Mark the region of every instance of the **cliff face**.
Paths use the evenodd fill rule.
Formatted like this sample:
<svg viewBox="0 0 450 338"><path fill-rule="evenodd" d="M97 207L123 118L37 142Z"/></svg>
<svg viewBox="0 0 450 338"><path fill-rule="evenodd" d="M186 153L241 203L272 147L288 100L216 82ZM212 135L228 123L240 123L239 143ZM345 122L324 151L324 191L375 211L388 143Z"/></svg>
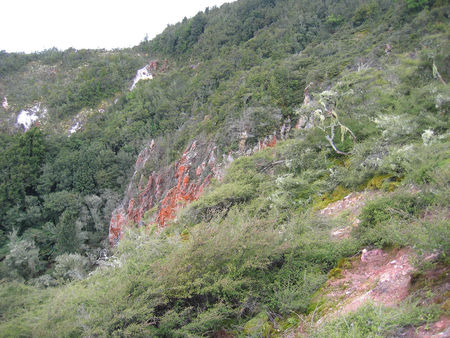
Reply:
<svg viewBox="0 0 450 338"><path fill-rule="evenodd" d="M136 162L133 176L127 188L124 199L119 207L115 209L110 220L109 233L109 243L115 246L122 237L126 226L146 226L154 224L160 227L166 226L169 221L175 218L177 211L189 203L199 198L210 183L212 178L221 180L226 168L236 157L249 155L268 147L274 147L279 139L286 138L291 128L290 121L285 121L280 130L258 141L256 145L249 147L247 143L247 133L243 132L239 141L239 150L222 155L220 161L217 149L214 143L203 143L196 140L187 148L179 159L172 164L153 171L149 176L145 174L146 167L151 166L150 161L155 163L158 151L157 146L153 140L139 155Z"/></svg>
<svg viewBox="0 0 450 338"><path fill-rule="evenodd" d="M114 211L110 223L109 238L110 244L116 244L121 237L125 226L134 224L139 226L152 224L156 224L161 227L165 226L169 220L173 219L179 209L188 203L198 199L213 177L220 179L223 171L222 164L217 161L216 147L212 143L204 144L194 141L184 152L178 161L172 164L152 173L147 176L142 172L150 158L155 155L155 143L153 142L140 153L136 162L134 175L129 185L124 199L121 206Z"/></svg>

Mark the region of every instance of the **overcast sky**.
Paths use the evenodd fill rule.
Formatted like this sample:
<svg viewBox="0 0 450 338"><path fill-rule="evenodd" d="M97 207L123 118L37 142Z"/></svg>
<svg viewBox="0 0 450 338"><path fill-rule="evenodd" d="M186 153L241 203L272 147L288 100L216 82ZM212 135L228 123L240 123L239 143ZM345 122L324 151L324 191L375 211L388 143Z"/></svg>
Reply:
<svg viewBox="0 0 450 338"><path fill-rule="evenodd" d="M40 51L53 47L63 50L72 47L77 49L86 48L104 48L108 49L134 46L144 39L147 33L150 39L163 31L166 26L182 20L185 16L189 18L208 7L219 6L226 2L233 2L233 0L91 0L0 0L0 49L9 52L29 52Z"/></svg>

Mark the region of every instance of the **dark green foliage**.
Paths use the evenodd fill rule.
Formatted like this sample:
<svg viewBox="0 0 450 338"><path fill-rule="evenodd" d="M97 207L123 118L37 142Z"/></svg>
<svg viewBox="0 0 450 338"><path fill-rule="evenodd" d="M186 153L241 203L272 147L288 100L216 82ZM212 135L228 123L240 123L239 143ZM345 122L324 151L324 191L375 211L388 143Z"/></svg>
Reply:
<svg viewBox="0 0 450 338"><path fill-rule="evenodd" d="M378 11L378 6L376 1L372 1L372 2L363 5L359 8L357 9L352 18L353 25L355 26L359 26L367 20L375 16L377 9Z"/></svg>
<svg viewBox="0 0 450 338"><path fill-rule="evenodd" d="M2 169L0 173L0 219L2 230L6 232L11 231L15 226L21 233L27 227L32 226L35 222L39 220L39 200L36 198L38 182L45 159L46 144L44 136L38 128L33 128L25 134L13 137L0 156L0 162Z"/></svg>
<svg viewBox="0 0 450 338"><path fill-rule="evenodd" d="M40 258L50 262L55 255L66 252L85 252L103 245L102 241L107 236L107 226L112 208L106 204L117 202L117 197L109 188L117 188L117 181L121 174L120 166L125 165L116 159L113 153L100 143L84 144L75 138L68 140L64 138L65 145L53 144L54 140L47 140L41 130L33 128L26 133L13 137L0 157L3 168L0 184L1 190L1 226L3 245L2 256L7 255L6 235L17 228L19 237L36 244ZM85 205L82 197L96 193L100 202L94 205Z"/></svg>
<svg viewBox="0 0 450 338"><path fill-rule="evenodd" d="M16 53L7 53L4 51L0 51L0 75L3 77L10 73L16 72L22 69L27 63L31 61L33 57L31 55Z"/></svg>
<svg viewBox="0 0 450 338"><path fill-rule="evenodd" d="M410 9L416 10L420 10L422 9L429 4L430 0L405 0L406 2L407 7Z"/></svg>
<svg viewBox="0 0 450 338"><path fill-rule="evenodd" d="M90 65L86 68L82 69L75 79L73 84L68 87L64 87L60 89L56 88L49 97L49 106L56 111L56 117L62 118L79 110L84 107L96 107L101 100L112 97L118 92L127 87L123 85L131 80L135 73L135 69L139 67L139 63L135 60L128 56L119 54L100 59Z"/></svg>

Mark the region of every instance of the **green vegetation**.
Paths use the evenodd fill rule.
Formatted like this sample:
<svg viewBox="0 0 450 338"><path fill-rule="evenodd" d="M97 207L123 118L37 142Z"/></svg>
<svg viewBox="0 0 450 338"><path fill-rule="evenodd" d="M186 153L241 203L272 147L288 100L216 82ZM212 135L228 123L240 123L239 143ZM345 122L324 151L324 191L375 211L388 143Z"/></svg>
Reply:
<svg viewBox="0 0 450 338"><path fill-rule="evenodd" d="M383 337L402 334L408 331L407 327L417 327L423 324L429 324L435 321L439 318L439 310L437 306L422 307L417 304L407 303L399 308L388 308L369 304L361 308L356 312L342 317L323 326L312 335L314 337L373 337Z"/></svg>
<svg viewBox="0 0 450 338"><path fill-rule="evenodd" d="M311 301L328 278L339 279L350 264L348 259L364 248L411 247L417 254L417 267L427 269L423 257L433 253L439 266L447 264L450 251L448 213L449 195L449 85L448 4L444 1L345 1L243 0L217 8L211 8L168 28L157 37L131 49L111 51L77 50L58 51L53 49L31 55L0 53L0 97L7 96L10 111L0 109L1 128L0 141L0 326L0 336L127 336L186 337L211 336L223 329L235 335L275 336L316 319ZM264 137L271 135L286 121L301 125L275 146L233 160L222 181L213 181L201 198L181 210L176 220L163 230L131 228L116 248L109 248L106 238L112 210L119 204L137 156L150 139L155 139L155 154L141 170L146 176L171 164L194 139L215 144L219 155L239 150L242 132L247 131L246 148L251 149ZM312 337L389 336L435 321L445 309L433 304L418 281L418 293L396 308L368 305L352 313L309 329ZM355 191L376 190L379 196L362 207L359 223L344 240L332 236L333 231L350 225L345 215L337 218L321 216L319 210ZM10 114L38 103L49 110L41 125L22 133L11 127ZM152 81L140 81L133 91L128 91L135 71L156 58L160 63ZM68 137L68 130L75 121L82 121L82 129ZM304 104L306 86L310 101ZM152 212L147 211L143 219L148 220Z"/></svg>

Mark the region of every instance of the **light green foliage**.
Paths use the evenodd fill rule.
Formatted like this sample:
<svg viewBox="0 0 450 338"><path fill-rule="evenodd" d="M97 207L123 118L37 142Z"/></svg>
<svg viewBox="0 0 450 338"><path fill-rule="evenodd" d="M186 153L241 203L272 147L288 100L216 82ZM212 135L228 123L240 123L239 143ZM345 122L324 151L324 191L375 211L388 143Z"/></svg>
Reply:
<svg viewBox="0 0 450 338"><path fill-rule="evenodd" d="M337 16L336 16L333 14L332 14L327 17L326 24L327 24L332 27L335 27L340 25L343 21L343 17L339 15Z"/></svg>
<svg viewBox="0 0 450 338"><path fill-rule="evenodd" d="M372 304L365 305L355 312L342 316L335 320L327 322L313 333L312 337L348 337L348 336L361 338L366 337L384 337L398 334L403 331L405 327L412 326L418 326L425 323L430 323L438 319L439 313L438 307L434 306L423 307L416 304L407 303L400 307L390 308Z"/></svg>
<svg viewBox="0 0 450 338"><path fill-rule="evenodd" d="M41 263L39 260L39 251L34 242L29 240L19 238L16 230L14 230L9 236L9 241L8 245L9 251L5 258L4 264L8 267L8 272L13 278L17 277L20 279L26 279L35 276L41 268Z"/></svg>
<svg viewBox="0 0 450 338"><path fill-rule="evenodd" d="M444 253L449 250L450 244L446 236L438 235L449 231L449 225L444 216L445 200L441 199L441 194L445 194L447 190L442 190L437 195L425 192L412 193L401 190L388 197L380 198L368 203L363 209L361 215L361 222L359 226L355 231L355 235L361 241L363 245L390 246L412 246L421 252L425 252L434 250ZM432 215L430 219L420 217L425 213Z"/></svg>
<svg viewBox="0 0 450 338"><path fill-rule="evenodd" d="M63 332L83 332L87 334L117 334L127 332L140 332L146 335L168 334L173 335L197 335L207 331L220 329L243 316L247 320L264 309L288 315L290 310L305 311L308 300L326 278L325 271L336 264L338 258L353 253L356 248L346 243L335 242L328 238L330 226L325 223L315 223L308 217L282 227L277 226L275 218L260 219L243 214L241 209L233 208L224 219L215 219L208 223L201 223L190 229L189 239L183 240L169 229L160 235L150 237L143 232L129 232L118 248L117 257L111 259L112 268L99 270L80 284L73 283L61 289L55 289L53 299L44 305L38 315L41 320L30 324L36 332L43 332L48 325L56 335ZM157 328L147 323L161 323Z"/></svg>
<svg viewBox="0 0 450 338"><path fill-rule="evenodd" d="M346 189L341 186L338 186L331 194L327 193L323 195L319 196L316 196L316 201L314 204L313 208L317 210L317 209L321 209L325 208L328 204L335 202L342 199L350 193L350 191Z"/></svg>
<svg viewBox="0 0 450 338"><path fill-rule="evenodd" d="M44 289L38 289L19 282L7 282L3 280L0 283L0 297L2 300L0 303L0 321L4 323L16 317L18 312L27 311L46 300L50 292ZM17 321L15 324L2 326L2 335L6 336L10 335L11 336L30 333L29 326L22 321L22 328Z"/></svg>
<svg viewBox="0 0 450 338"><path fill-rule="evenodd" d="M85 257L78 254L63 254L55 258L55 262L54 274L55 278L64 280L65 281L76 280L83 279L86 275L89 268L89 260Z"/></svg>
<svg viewBox="0 0 450 338"><path fill-rule="evenodd" d="M272 327L270 322L269 321L268 316L266 312L261 312L261 313L254 317L246 323L245 324L243 328L243 333L247 335L248 336L269 336L271 332Z"/></svg>
<svg viewBox="0 0 450 338"><path fill-rule="evenodd" d="M234 205L249 201L257 197L260 187L266 177L257 169L264 167L264 164L270 163L270 157L269 152L264 152L253 158L242 157L236 160L232 163L222 184L219 185L209 193L203 196L189 207L189 214L185 214L184 220L189 222L196 221L203 219L209 220L219 212L228 210Z"/></svg>
<svg viewBox="0 0 450 338"><path fill-rule="evenodd" d="M418 184L430 184L433 186L439 187L439 189L445 189L446 185L448 188L448 182L449 178L448 173L450 169L449 155L450 155L447 142L435 144L433 147L419 146L409 150L407 159L403 159L404 166L408 172L407 179L413 183Z"/></svg>

